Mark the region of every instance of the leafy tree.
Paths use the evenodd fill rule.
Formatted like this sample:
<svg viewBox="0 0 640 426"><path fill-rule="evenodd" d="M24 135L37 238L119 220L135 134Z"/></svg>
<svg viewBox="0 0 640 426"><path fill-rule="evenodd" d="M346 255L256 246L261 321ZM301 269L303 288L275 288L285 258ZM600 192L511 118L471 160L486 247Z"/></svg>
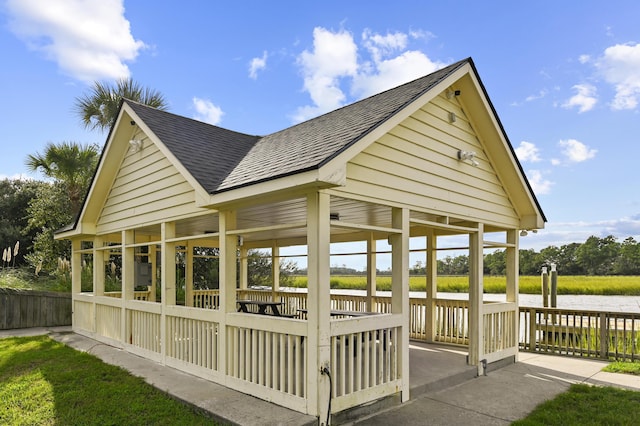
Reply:
<svg viewBox="0 0 640 426"><path fill-rule="evenodd" d="M556 262L560 269L561 273L568 275L583 275L585 274L584 270L577 260L577 251L581 244L579 243L570 243L562 246L560 250L559 257Z"/></svg>
<svg viewBox="0 0 640 426"><path fill-rule="evenodd" d="M448 256L442 260L437 260L437 270L438 274L447 275L466 275L469 271L469 261L468 256L464 255L454 257Z"/></svg>
<svg viewBox="0 0 640 426"><path fill-rule="evenodd" d="M599 238L595 236L590 237L577 249L576 254L578 263L582 266L588 275L607 275L613 273L613 266L618 254L619 249L619 245L616 241L615 237L610 235L604 238Z"/></svg>
<svg viewBox="0 0 640 426"><path fill-rule="evenodd" d="M19 242L18 246L17 255L13 258L12 265L18 266L24 264L24 256L31 245L36 235L36 231L32 230L29 232L25 231L28 224L28 207L30 202L47 184L39 181L21 180L13 180L5 179L0 181L0 252L7 248L11 248L13 257L16 242Z"/></svg>
<svg viewBox="0 0 640 426"><path fill-rule="evenodd" d="M521 275L536 275L540 273L543 263L540 258L539 254L532 249L526 250L520 250L519 254L520 272Z"/></svg>
<svg viewBox="0 0 640 426"><path fill-rule="evenodd" d="M622 275L640 275L640 244L632 237L628 237L620 245L619 255L614 264L614 273Z"/></svg>
<svg viewBox="0 0 640 426"><path fill-rule="evenodd" d="M71 213L74 217L79 211L84 197L94 173L98 158L98 145L82 145L71 142L63 142L59 144L48 143L43 154L38 153L27 156L26 165L30 171L39 171L56 182L62 185L70 202Z"/></svg>
<svg viewBox="0 0 640 426"><path fill-rule="evenodd" d="M492 253L484 255L483 263L484 267L484 273L492 275L506 275L506 252L502 250L497 250Z"/></svg>
<svg viewBox="0 0 640 426"><path fill-rule="evenodd" d="M32 252L28 253L25 257L28 262L34 269L41 268L45 271L52 271L58 268L58 258L70 259L70 243L66 241L57 241L53 239L53 233L58 229L74 220L71 211L71 201L67 195L65 186L61 183L44 183L39 189L39 193L31 200L27 209L28 221L26 232L36 232L33 241Z"/></svg>
<svg viewBox="0 0 640 426"><path fill-rule="evenodd" d="M249 250L247 255L248 257L248 286L272 286L272 278L271 274L272 266L271 255L267 252L263 252L259 250ZM287 284L291 282L293 273L296 271L296 266L294 262L288 261L280 261L279 267L280 273L280 285L287 286Z"/></svg>
<svg viewBox="0 0 640 426"><path fill-rule="evenodd" d="M76 98L75 105L75 110L80 117L85 127L92 130L97 129L103 131L110 128L116 120L119 107L123 98L138 102L155 108L163 110L167 109L167 103L162 94L154 90L147 88L141 86L130 78L118 80L115 85L99 82L95 82L90 92L80 97Z"/></svg>

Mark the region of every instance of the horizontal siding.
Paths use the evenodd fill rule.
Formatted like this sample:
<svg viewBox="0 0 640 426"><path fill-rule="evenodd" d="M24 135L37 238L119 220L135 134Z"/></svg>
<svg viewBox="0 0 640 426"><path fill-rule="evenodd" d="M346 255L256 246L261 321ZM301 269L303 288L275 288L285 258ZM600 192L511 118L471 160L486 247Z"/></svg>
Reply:
<svg viewBox="0 0 640 426"><path fill-rule="evenodd" d="M489 223L511 226L518 223L518 218L502 185L484 153L483 148L457 102L440 96L416 112L350 161L347 170L347 185L337 191L409 207L413 209ZM458 150L473 151L477 152L478 168L466 162L460 162L457 158ZM449 123L449 111L456 112L456 123Z"/></svg>
<svg viewBox="0 0 640 426"><path fill-rule="evenodd" d="M197 213L202 210L195 207L195 190L153 144L147 142L143 150L137 153L127 153L118 172L108 196L104 204L98 223L98 232L103 233L141 225L145 225Z"/></svg>

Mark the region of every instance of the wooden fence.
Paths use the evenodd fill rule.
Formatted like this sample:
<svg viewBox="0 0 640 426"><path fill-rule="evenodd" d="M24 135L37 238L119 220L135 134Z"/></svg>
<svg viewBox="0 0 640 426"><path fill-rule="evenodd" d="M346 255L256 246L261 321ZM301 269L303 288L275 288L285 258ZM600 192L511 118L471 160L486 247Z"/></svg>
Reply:
<svg viewBox="0 0 640 426"><path fill-rule="evenodd" d="M572 310L553 308L536 308L520 307L520 350L578 357L595 357L604 359L627 360L640 361L640 314L636 313L609 312L603 311Z"/></svg>
<svg viewBox="0 0 640 426"><path fill-rule="evenodd" d="M71 309L72 301L70 294L37 291L0 288L0 329L4 330L9 329L40 327L62 326L71 325L72 321Z"/></svg>

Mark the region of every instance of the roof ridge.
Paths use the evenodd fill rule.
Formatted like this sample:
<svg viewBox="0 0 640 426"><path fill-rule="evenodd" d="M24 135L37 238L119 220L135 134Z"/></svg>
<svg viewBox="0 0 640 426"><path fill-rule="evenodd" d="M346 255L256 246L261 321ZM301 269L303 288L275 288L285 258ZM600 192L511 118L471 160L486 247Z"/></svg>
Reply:
<svg viewBox="0 0 640 426"><path fill-rule="evenodd" d="M297 126L303 125L308 122L320 119L328 115L336 113L344 109L386 94L389 92L404 88L409 85L414 84L418 81L431 77L437 73L448 73L467 63L472 63L471 57L455 62L430 73L393 87L347 104L332 110L323 113L319 115L295 124L286 128L278 130L272 133L262 136L264 137L276 134L290 129ZM419 97L422 93L420 93L415 97ZM411 102L410 100L407 104Z"/></svg>
<svg viewBox="0 0 640 426"><path fill-rule="evenodd" d="M134 104L141 107L160 113L170 115L174 117L182 120L186 120L202 125L210 126L239 134L245 136L261 138L262 135L251 134L231 129L213 124L200 120L182 115L165 110L159 109L145 104L138 101L133 100L126 98L122 98L122 102L125 102L129 104Z"/></svg>

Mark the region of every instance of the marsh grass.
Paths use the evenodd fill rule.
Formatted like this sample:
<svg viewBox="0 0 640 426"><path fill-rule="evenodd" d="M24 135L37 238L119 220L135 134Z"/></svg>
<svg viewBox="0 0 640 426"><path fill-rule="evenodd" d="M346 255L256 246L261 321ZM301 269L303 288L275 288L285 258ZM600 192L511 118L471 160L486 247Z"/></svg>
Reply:
<svg viewBox="0 0 640 426"><path fill-rule="evenodd" d="M558 294L609 295L640 295L640 276L558 276ZM438 276L438 292L468 292L468 276ZM332 276L330 282L331 288L339 289L362 290L366 288L366 276ZM520 276L519 281L520 294L539 294L541 290L541 276ZM484 276L484 293L506 293L506 278L502 276ZM411 291L426 291L426 280L424 276L410 276L409 283ZM391 290L391 276L377 276L376 281L377 290L386 291ZM305 288L307 284L306 276L298 276L293 278L293 286Z"/></svg>
<svg viewBox="0 0 640 426"><path fill-rule="evenodd" d="M9 338L0 339L0 424L15 425L152 425L197 425L214 424L210 418L175 400L137 377L131 375L123 369L104 363L92 355L76 351L45 336L33 337Z"/></svg>
<svg viewBox="0 0 640 426"><path fill-rule="evenodd" d="M619 389L611 387L600 387L581 384L573 384L569 389L552 400L543 403L525 418L511 424L518 426L541 425L636 425L640 416L640 392Z"/></svg>

